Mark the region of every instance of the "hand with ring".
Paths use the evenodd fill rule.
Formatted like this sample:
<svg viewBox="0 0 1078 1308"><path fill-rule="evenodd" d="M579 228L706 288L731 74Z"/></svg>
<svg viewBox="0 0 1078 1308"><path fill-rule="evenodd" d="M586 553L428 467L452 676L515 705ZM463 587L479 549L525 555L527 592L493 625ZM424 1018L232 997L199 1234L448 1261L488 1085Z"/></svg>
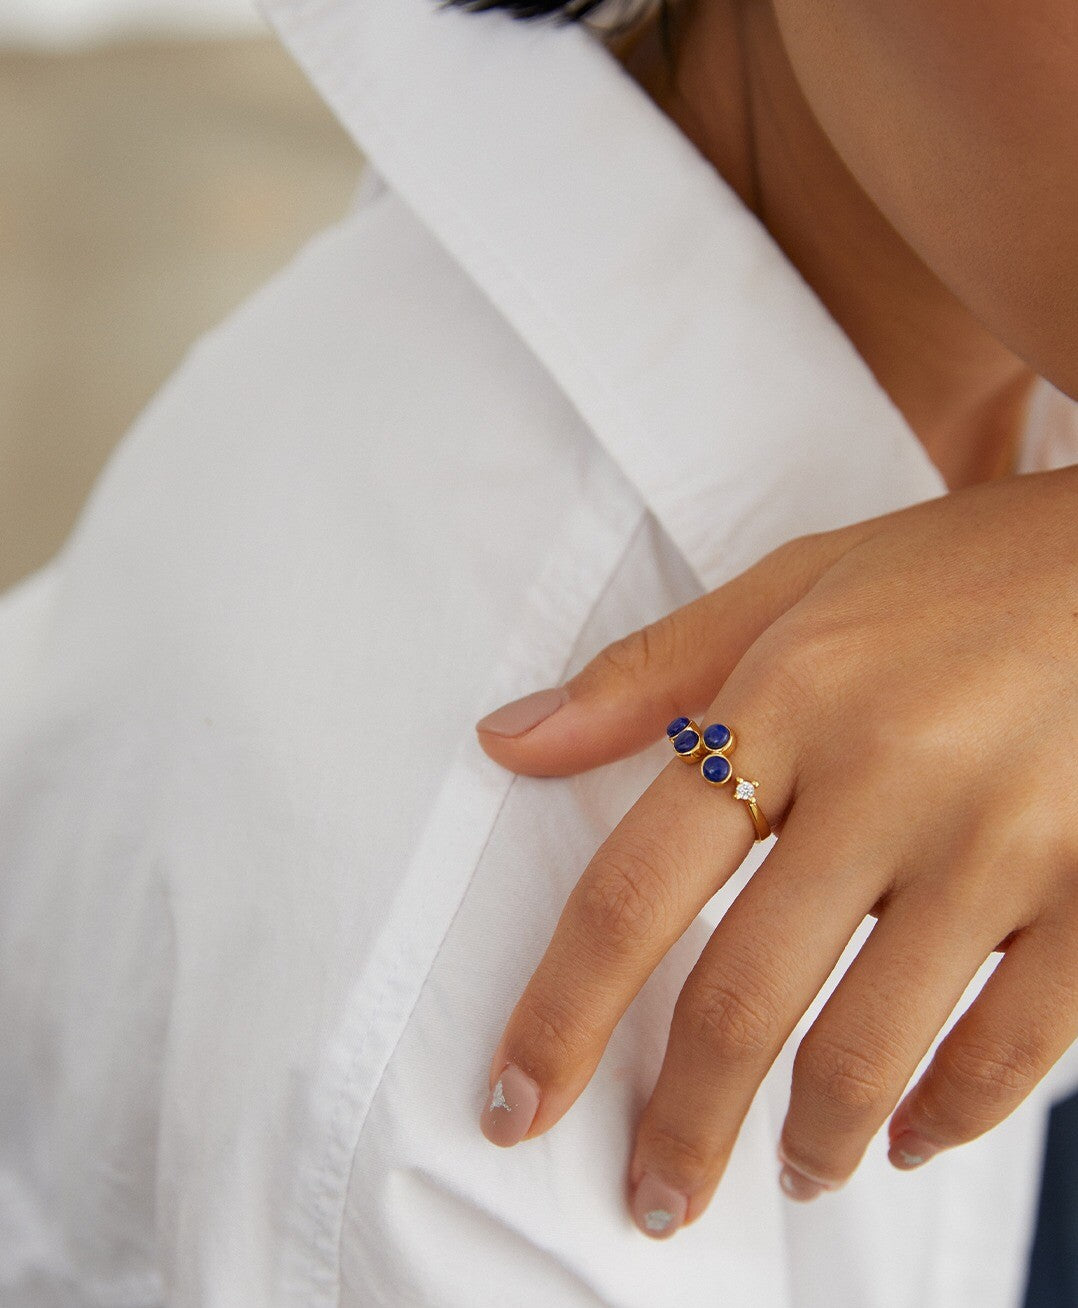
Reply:
<svg viewBox="0 0 1078 1308"><path fill-rule="evenodd" d="M669 734L675 755L603 842L565 904L551 942L514 1008L490 1065L482 1129L493 1142L508 1146L550 1130L584 1090L619 1019L656 966L763 834L748 799L778 838L711 936L680 992L658 1081L639 1121L628 1170L634 1216L642 1231L663 1239L706 1211L759 1084L868 914L877 921L796 1050L789 1107L778 1144L783 1189L804 1200L847 1182L875 1134L887 1122L891 1163L905 1169L982 1135L1010 1114L1078 1036L1078 466L977 485L852 526L791 540L724 585L605 648L562 689L526 697L555 711L524 732L519 711L477 724L485 752L514 772L564 776L624 757ZM1003 955L974 1001L944 1037L920 1080L897 1102L975 974L996 950Z"/></svg>

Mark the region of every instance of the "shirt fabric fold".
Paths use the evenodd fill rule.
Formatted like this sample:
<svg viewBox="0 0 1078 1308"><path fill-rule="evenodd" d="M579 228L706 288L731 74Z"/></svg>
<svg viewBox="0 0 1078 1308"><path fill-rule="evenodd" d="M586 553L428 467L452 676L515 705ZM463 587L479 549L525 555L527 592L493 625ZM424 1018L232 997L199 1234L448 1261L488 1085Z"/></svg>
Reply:
<svg viewBox="0 0 1078 1308"><path fill-rule="evenodd" d="M769 850L759 845L664 959L621 1021L586 1092L550 1133L505 1152L478 1132L490 1053L587 860L667 760L667 742L571 779L513 777L482 754L472 724L496 704L570 676L608 642L725 581L781 542L945 493L943 479L851 343L737 196L588 31L438 8L424 0L263 0L268 19L369 160L355 208L198 344L121 442L60 554L0 602L0 1303L26 1308L73 1304L482 1308L483 1304L924 1308L1017 1305L1031 1232L1047 1105L1078 1083L1074 1049L1000 1128L908 1175L890 1169L880 1137L843 1190L797 1206L778 1189L776 1149L797 1045L870 929L867 920L763 1082L708 1213L660 1246L632 1226L623 1190L634 1124L659 1071L674 1001L711 930ZM1078 407L1043 382L1028 416L1023 471L1078 460ZM994 955L974 978L941 1038L991 974Z"/></svg>

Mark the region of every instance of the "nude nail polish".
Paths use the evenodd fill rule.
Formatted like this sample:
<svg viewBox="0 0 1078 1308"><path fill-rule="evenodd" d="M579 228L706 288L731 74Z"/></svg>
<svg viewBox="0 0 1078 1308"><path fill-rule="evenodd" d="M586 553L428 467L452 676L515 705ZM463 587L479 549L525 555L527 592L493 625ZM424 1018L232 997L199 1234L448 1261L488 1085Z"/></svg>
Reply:
<svg viewBox="0 0 1078 1308"><path fill-rule="evenodd" d="M645 1172L635 1190L632 1203L633 1218L639 1229L651 1238L664 1239L673 1235L683 1223L688 1205L688 1197L652 1174Z"/></svg>
<svg viewBox="0 0 1078 1308"><path fill-rule="evenodd" d="M903 1131L891 1142L888 1153L889 1162L901 1170L911 1170L930 1160L939 1151L937 1147L911 1131Z"/></svg>
<svg viewBox="0 0 1078 1308"><path fill-rule="evenodd" d="M514 1146L526 1135L532 1124L539 1106L540 1092L535 1082L510 1062L503 1069L494 1087L480 1118L481 1129L488 1140L502 1147Z"/></svg>
<svg viewBox="0 0 1078 1308"><path fill-rule="evenodd" d="M554 687L536 691L505 704L476 722L476 730L506 737L515 737L523 734L551 716L569 700L569 691L564 687Z"/></svg>

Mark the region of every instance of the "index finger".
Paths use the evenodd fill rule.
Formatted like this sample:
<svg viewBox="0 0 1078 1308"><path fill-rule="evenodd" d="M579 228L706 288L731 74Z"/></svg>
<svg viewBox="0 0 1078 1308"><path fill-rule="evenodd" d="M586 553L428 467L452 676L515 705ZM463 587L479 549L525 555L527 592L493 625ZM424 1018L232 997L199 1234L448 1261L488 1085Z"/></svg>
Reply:
<svg viewBox="0 0 1078 1308"><path fill-rule="evenodd" d="M567 1111L589 1081L618 1022L655 967L715 893L739 867L755 841L755 829L746 804L733 797L735 776L760 781L759 805L774 824L787 809L794 779L783 774L781 759L794 756L778 742L765 714L746 707L737 714L736 742L730 753L731 781L712 786L700 774L700 765L674 756L598 849L568 898L547 949L510 1016L489 1068L490 1095L479 1123L490 1141L505 1147L547 1131ZM700 725L734 720L715 704Z"/></svg>

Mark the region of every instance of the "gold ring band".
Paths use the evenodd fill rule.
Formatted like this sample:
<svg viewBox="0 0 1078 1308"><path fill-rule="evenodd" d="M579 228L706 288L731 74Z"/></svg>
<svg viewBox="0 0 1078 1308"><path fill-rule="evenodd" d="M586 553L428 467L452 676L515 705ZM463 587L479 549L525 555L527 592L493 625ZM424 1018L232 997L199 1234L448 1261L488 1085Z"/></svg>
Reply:
<svg viewBox="0 0 1078 1308"><path fill-rule="evenodd" d="M736 778L734 797L745 802L749 810L756 832L756 840L761 841L766 839L772 834L770 824L760 808L756 800L756 793L759 783L741 778Z"/></svg>

